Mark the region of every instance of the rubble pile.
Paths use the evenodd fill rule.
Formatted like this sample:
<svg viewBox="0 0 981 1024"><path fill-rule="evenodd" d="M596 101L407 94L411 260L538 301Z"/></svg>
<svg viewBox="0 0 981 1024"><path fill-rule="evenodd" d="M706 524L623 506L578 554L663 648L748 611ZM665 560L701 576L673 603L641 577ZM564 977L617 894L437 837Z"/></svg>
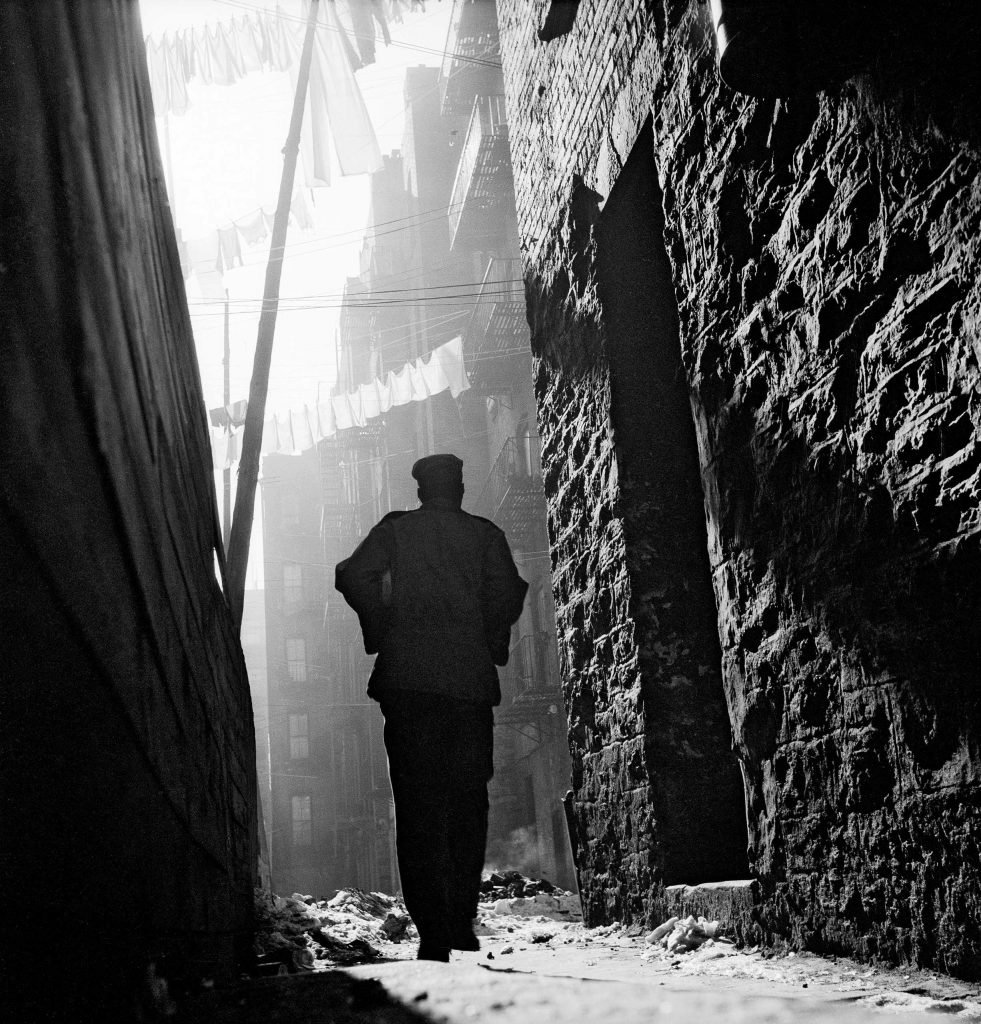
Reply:
<svg viewBox="0 0 981 1024"><path fill-rule="evenodd" d="M645 938L648 944L673 954L690 952L707 944L712 946L717 942L732 946L732 941L721 936L719 921L709 921L701 916L697 917L691 916L684 918L672 917L651 931Z"/></svg>
<svg viewBox="0 0 981 1024"><path fill-rule="evenodd" d="M256 928L254 947L257 973L290 973L320 969L337 964L363 963L384 956L378 946L415 937L416 933L400 899L380 893L369 893L356 889L342 889L329 900L316 900L311 896L295 893L287 898L257 889L255 902Z"/></svg>
<svg viewBox="0 0 981 1024"><path fill-rule="evenodd" d="M501 873L485 873L482 879L478 915L486 917L538 917L555 921L580 921L582 917L580 901L577 895L557 887L545 879L531 879L514 870Z"/></svg>
<svg viewBox="0 0 981 1024"><path fill-rule="evenodd" d="M351 888L339 890L332 898L323 901L297 892L285 898L260 889L256 891L255 973L259 975L321 970L381 959L402 959L415 953L404 948L401 943L419 939L401 897ZM529 878L516 871L483 874L476 927L477 935L492 935L503 930L531 944L545 944L557 933L554 924L542 929L541 922L581 922L579 896L561 889L546 880Z"/></svg>

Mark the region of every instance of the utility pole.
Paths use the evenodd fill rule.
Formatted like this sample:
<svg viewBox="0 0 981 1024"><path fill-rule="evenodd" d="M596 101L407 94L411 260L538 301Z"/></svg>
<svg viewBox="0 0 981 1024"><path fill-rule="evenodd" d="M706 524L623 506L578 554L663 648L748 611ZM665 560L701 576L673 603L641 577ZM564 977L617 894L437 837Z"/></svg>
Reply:
<svg viewBox="0 0 981 1024"><path fill-rule="evenodd" d="M227 411L230 404L230 326L229 293L227 287L224 291L224 335L223 368L224 380L223 399L227 416ZM223 542L226 558L228 554L231 528L231 467L226 465L223 471Z"/></svg>
<svg viewBox="0 0 981 1024"><path fill-rule="evenodd" d="M234 513L227 553L228 600L233 620L237 627L241 625L248 558L260 459L262 434L287 229L318 13L320 0L311 0L299 70L289 132L284 148L284 164L272 234L248 404L243 435Z"/></svg>

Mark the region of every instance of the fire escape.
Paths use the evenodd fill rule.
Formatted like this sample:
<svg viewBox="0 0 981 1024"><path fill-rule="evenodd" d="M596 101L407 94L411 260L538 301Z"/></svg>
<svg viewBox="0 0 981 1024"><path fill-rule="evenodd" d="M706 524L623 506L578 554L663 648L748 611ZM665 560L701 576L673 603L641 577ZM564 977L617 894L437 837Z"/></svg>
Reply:
<svg viewBox="0 0 981 1024"><path fill-rule="evenodd" d="M547 548L546 511L542 479L540 442L537 436L525 435L507 439L490 472L475 506L477 513L490 519L503 529L518 557L535 554L542 558ZM534 723L546 715L555 714L562 702L555 637L548 629L552 622L537 621L533 615L532 628L518 637L511 649L508 664L501 671L503 706L497 718L504 724Z"/></svg>
<svg viewBox="0 0 981 1024"><path fill-rule="evenodd" d="M530 375L530 350L526 341L525 300L520 258L490 258L470 319L463 331L465 360L471 386L479 391L492 394L507 390L518 371Z"/></svg>
<svg viewBox="0 0 981 1024"><path fill-rule="evenodd" d="M501 209L513 194L513 183L508 138L508 129L503 94L478 95L474 101L452 189L449 210L451 249L455 251L479 246L479 241L499 233Z"/></svg>

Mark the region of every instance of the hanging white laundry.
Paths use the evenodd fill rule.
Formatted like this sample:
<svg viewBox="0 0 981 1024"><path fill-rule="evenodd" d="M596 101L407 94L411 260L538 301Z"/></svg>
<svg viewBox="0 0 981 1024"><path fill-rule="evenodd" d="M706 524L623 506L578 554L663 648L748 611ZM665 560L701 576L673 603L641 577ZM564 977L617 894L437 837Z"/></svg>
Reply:
<svg viewBox="0 0 981 1024"><path fill-rule="evenodd" d="M227 434L227 448L225 462L223 468L229 469L240 460L241 454L241 445L244 428L240 427Z"/></svg>
<svg viewBox="0 0 981 1024"><path fill-rule="evenodd" d="M337 429L332 403L329 398L318 403L317 412L317 432L316 440L321 440L325 438L335 436Z"/></svg>
<svg viewBox="0 0 981 1024"><path fill-rule="evenodd" d="M308 108L301 127L300 150L306 187L328 186L330 182L329 140L332 139L342 175L373 173L382 167L382 158L371 121L347 53L343 33L333 4L321 4L318 12L308 89ZM306 24L298 22L286 30L292 57L291 78L295 87Z"/></svg>
<svg viewBox="0 0 981 1024"><path fill-rule="evenodd" d="M283 416L277 416L278 440L277 452L288 454L295 452L295 447L292 432L291 418L289 412Z"/></svg>
<svg viewBox="0 0 981 1024"><path fill-rule="evenodd" d="M359 387L362 411L365 420L378 417L382 414L384 384L376 378L370 382Z"/></svg>
<svg viewBox="0 0 981 1024"><path fill-rule="evenodd" d="M322 92L339 165L342 175L376 172L382 168L383 162L373 127L345 47L345 38L333 3L320 4L326 25L317 29L317 53L319 64L317 77L311 76L311 88L318 87Z"/></svg>
<svg viewBox="0 0 981 1024"><path fill-rule="evenodd" d="M389 371L381 387L382 398L380 407L382 415L396 404L395 399L395 375L393 371Z"/></svg>
<svg viewBox="0 0 981 1024"><path fill-rule="evenodd" d="M423 400L447 390L455 397L469 388L463 357L462 339L458 337L431 351L429 355L406 364L397 372L390 370L384 379L376 378L352 391L342 393L320 401L315 411L306 406L277 417L272 415L265 421L261 449L262 454L304 452L321 440L334 436L341 430L364 426L393 407ZM213 458L217 469L239 457L241 430L236 431L237 440L229 441L225 430L212 431ZM227 455L229 444L234 454Z"/></svg>
<svg viewBox="0 0 981 1024"><path fill-rule="evenodd" d="M331 402L334 415L334 420L337 430L349 429L355 425L354 415L350 399L349 393L344 393L332 397Z"/></svg>
<svg viewBox="0 0 981 1024"><path fill-rule="evenodd" d="M213 465L213 470L216 472L220 471L225 467L228 447L228 436L224 428L210 428L210 435Z"/></svg>
<svg viewBox="0 0 981 1024"><path fill-rule="evenodd" d="M396 406L405 404L413 400L413 392L411 376L412 364L406 364L402 369L392 375L392 404Z"/></svg>
<svg viewBox="0 0 981 1024"><path fill-rule="evenodd" d="M315 443L308 409L305 404L303 409L290 413L291 425L295 451L301 452L313 447Z"/></svg>
<svg viewBox="0 0 981 1024"><path fill-rule="evenodd" d="M448 386L452 397L456 398L459 394L470 388L469 381L464 364L462 335L457 337L434 350L433 357L438 359L448 382Z"/></svg>
<svg viewBox="0 0 981 1024"><path fill-rule="evenodd" d="M420 357L411 365L410 376L412 391L412 401L422 401L431 396L422 367L422 361Z"/></svg>
<svg viewBox="0 0 981 1024"><path fill-rule="evenodd" d="M449 382L446 376L439 353L439 348L431 352L428 359L420 358L418 362L421 374L429 395L436 394L449 389Z"/></svg>

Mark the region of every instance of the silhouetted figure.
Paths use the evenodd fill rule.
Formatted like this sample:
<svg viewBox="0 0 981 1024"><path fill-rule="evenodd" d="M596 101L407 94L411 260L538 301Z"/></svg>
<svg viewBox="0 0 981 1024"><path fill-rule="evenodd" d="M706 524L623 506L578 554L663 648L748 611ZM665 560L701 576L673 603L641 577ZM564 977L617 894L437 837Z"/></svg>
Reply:
<svg viewBox="0 0 981 1024"><path fill-rule="evenodd" d="M348 559L337 566L336 587L359 615L367 653L377 653L367 693L381 704L396 814L398 860L406 906L420 933L419 959L449 960L449 949L479 949L471 924L476 913L487 835L488 783L493 773L493 707L501 701L496 666L507 663L511 627L520 615L527 587L518 574L503 531L489 521L462 511L462 461L444 453L423 458L412 466L421 506L413 511L388 513L372 530Z"/></svg>

